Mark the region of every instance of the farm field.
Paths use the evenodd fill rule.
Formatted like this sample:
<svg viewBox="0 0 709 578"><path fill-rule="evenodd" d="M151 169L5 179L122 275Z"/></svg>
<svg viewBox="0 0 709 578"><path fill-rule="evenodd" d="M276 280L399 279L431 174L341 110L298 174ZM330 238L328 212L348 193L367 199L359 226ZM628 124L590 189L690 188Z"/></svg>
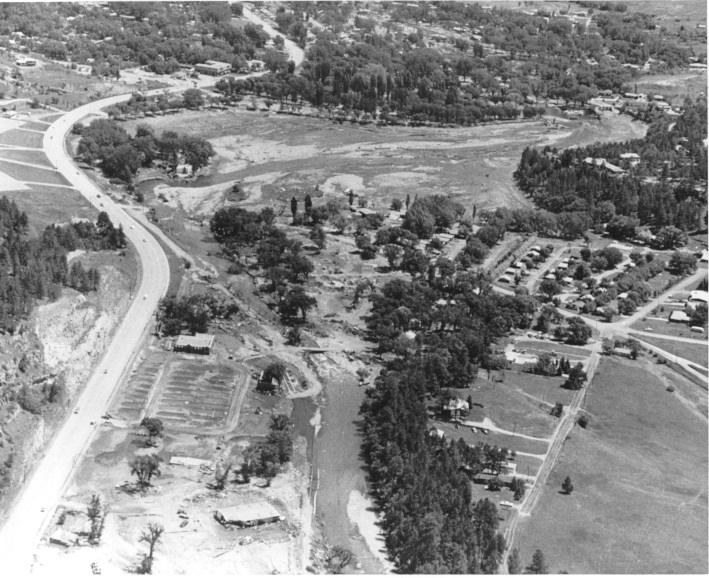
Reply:
<svg viewBox="0 0 709 578"><path fill-rule="evenodd" d="M698 364L706 368L708 364L709 353L706 344L697 344L675 341L659 337L637 336L641 343L644 341L661 348L668 352L672 353ZM694 334L699 336L701 334Z"/></svg>
<svg viewBox="0 0 709 578"><path fill-rule="evenodd" d="M669 392L653 366L605 357L590 387L585 406L591 422L587 430L576 427L567 440L561 456L550 475L541 498L531 517L521 522L517 543L525 566L537 548L542 549L551 572L588 573L707 573L707 422L705 417L692 410L675 394ZM559 491L565 476L570 476L575 487L572 494L564 495Z"/></svg>

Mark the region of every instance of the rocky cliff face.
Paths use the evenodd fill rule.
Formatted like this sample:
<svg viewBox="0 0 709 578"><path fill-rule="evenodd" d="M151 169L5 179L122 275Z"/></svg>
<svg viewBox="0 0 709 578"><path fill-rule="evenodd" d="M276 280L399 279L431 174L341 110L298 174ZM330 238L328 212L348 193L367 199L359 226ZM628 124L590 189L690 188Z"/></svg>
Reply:
<svg viewBox="0 0 709 578"><path fill-rule="evenodd" d="M108 264L100 267L101 285L97 292L86 295L67 289L59 300L38 306L29 320L13 335L0 335L0 511L4 510L66 411L73 403L95 364L102 354L112 332L128 308L131 290L134 280L126 271Z"/></svg>

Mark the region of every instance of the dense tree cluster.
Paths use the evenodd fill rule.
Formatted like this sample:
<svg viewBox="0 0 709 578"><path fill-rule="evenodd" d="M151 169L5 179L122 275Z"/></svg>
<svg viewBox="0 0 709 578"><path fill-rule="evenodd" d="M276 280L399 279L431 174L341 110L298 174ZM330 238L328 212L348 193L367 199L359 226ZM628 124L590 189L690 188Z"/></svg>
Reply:
<svg viewBox="0 0 709 578"><path fill-rule="evenodd" d="M212 146L207 140L192 136L180 134L174 131L165 131L158 137L149 125L139 125L133 138L113 120L95 119L88 127L78 128L82 136L76 152L89 164L99 161L103 171L107 176L118 178L130 184L140 167L150 167L156 159L163 159L173 172L182 161L190 165L195 172L208 164L209 158L215 154Z"/></svg>
<svg viewBox="0 0 709 578"><path fill-rule="evenodd" d="M209 323L214 319L227 319L238 311L238 307L233 303L212 294L196 294L186 297L168 296L161 300L157 316L162 328L162 332L166 335L179 335L185 329L192 333L204 333L208 331Z"/></svg>
<svg viewBox="0 0 709 578"><path fill-rule="evenodd" d="M342 107L343 118L351 113L364 120L378 115L383 122L435 122L467 125L481 121L535 116L544 110L536 105L538 98L559 98L582 105L606 88L620 93L635 74L623 65L643 65L650 58L657 60L654 66L677 67L688 63L689 53L656 29L651 17L641 14L599 13L589 28L543 10L534 15L498 7L487 11L481 4L444 2L434 6L422 3L415 7L397 3L384 7L392 17L382 32L376 20L357 14L352 42L337 36L351 8L344 4L315 8L295 4L292 12L280 9L276 20L281 31L302 45L306 28L304 24L311 15L331 23L329 28L318 30L316 40L307 51L301 74L295 76L285 57L274 58L270 75L221 85L225 93L256 92L276 101L308 102L318 107ZM404 33L401 26L428 22L448 29L465 27L470 37L446 38L427 34L419 27L416 32ZM446 43L446 55L429 46L433 41Z"/></svg>
<svg viewBox="0 0 709 578"><path fill-rule="evenodd" d="M705 99L694 103L687 100L684 114L671 123L663 116L652 123L645 138L623 143L609 143L559 151L546 147L542 151L529 147L524 151L515 176L520 187L533 198L541 209L554 213L560 225L562 219L578 221L564 236L570 238L578 236L590 225L602 226L608 222L608 232L618 238L631 238L636 236L636 226L648 224L661 228L671 225L682 231L691 231L701 227L706 201L707 159L703 141L707 132L707 112ZM681 234L666 229L657 244L663 247L681 245ZM624 173L610 172L605 165L586 162L588 158L601 159L626 169ZM620 156L625 153L639 154L640 161L633 165ZM539 227L528 225L540 232Z"/></svg>
<svg viewBox="0 0 709 578"><path fill-rule="evenodd" d="M27 234L29 222L26 213L22 212L14 202L3 196L0 200L0 330L13 332L20 321L28 315L37 299L55 299L60 296L62 286L68 286L84 293L99 288L100 276L97 269L84 267L79 261L68 267L67 253L79 249L91 251L123 248L127 244L122 229L114 227L107 214L102 212L96 223L80 221L64 226L48 226L39 238L28 238Z"/></svg>

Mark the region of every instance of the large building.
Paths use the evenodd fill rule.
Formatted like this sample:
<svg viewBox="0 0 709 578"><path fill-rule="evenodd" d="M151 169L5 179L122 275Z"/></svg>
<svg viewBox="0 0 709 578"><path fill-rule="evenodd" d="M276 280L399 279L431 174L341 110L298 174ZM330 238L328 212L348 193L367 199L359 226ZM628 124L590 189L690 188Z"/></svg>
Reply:
<svg viewBox="0 0 709 578"><path fill-rule="evenodd" d="M280 521L282 517L278 511L268 502L262 501L249 504L245 504L222 508L215 512L215 519L225 526L234 525L241 527L248 527Z"/></svg>
<svg viewBox="0 0 709 578"><path fill-rule="evenodd" d="M174 351L178 352L193 353L207 355L211 354L211 350L214 340L214 335L198 333L192 336L179 335L174 346Z"/></svg>
<svg viewBox="0 0 709 578"><path fill-rule="evenodd" d="M194 67L195 71L199 73L214 76L220 76L231 72L232 66L228 63L209 60L203 63L197 64Z"/></svg>

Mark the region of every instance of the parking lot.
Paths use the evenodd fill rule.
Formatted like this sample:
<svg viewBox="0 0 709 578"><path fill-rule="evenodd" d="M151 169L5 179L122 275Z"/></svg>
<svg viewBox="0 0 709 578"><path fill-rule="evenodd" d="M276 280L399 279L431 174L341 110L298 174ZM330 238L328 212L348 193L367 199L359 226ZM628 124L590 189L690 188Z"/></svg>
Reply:
<svg viewBox="0 0 709 578"><path fill-rule="evenodd" d="M167 427L195 429L218 429L226 427L233 412L238 391L246 382L249 373L205 358L174 356L167 362L158 386L158 390L148 411L151 416L161 419Z"/></svg>

